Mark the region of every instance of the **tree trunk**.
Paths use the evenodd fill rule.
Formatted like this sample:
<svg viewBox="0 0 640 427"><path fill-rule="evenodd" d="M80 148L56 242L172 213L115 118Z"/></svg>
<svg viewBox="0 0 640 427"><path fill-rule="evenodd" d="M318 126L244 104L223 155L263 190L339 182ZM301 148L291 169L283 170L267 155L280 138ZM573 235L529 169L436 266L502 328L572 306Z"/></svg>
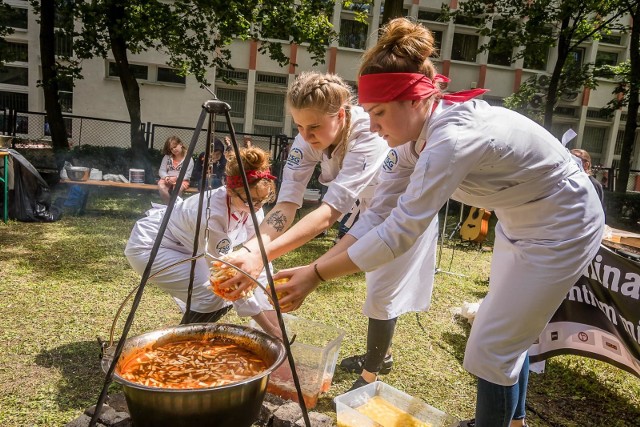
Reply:
<svg viewBox="0 0 640 427"><path fill-rule="evenodd" d="M630 10L632 20L630 46L630 55L629 98L627 109L627 117L624 134L620 160L619 171L616 181L616 187L615 191L618 193L625 193L629 177L631 157L633 151L636 134L637 124L637 117L639 108L640 80L640 6L636 3L633 9Z"/></svg>
<svg viewBox="0 0 640 427"><path fill-rule="evenodd" d="M115 1L111 1L107 7L108 21L108 30L110 39L111 47L130 119L130 126L131 146L133 153L133 164L137 167L143 168L149 172L148 165L149 167L148 151L141 125L141 112L139 86L135 77L129 66L127 55L127 43L123 36L123 31L120 25L126 19L125 12L125 2Z"/></svg>
<svg viewBox="0 0 640 427"><path fill-rule="evenodd" d="M392 19L403 16L403 0L384 0L384 7L383 14L380 26L382 26Z"/></svg>
<svg viewBox="0 0 640 427"><path fill-rule="evenodd" d="M562 21L558 39L558 56L550 79L545 106L544 117L544 127L551 132L553 121L553 116L558 96L558 88L559 86L561 73L568 56L571 39L565 35L565 31L570 22L570 18L567 17Z"/></svg>
<svg viewBox="0 0 640 427"><path fill-rule="evenodd" d="M51 133L53 150L57 152L68 150L69 147L66 128L63 119L61 106L59 101L58 88L58 79L57 66L55 58L55 36L54 32L55 10L55 0L42 0L40 10L40 32L39 36L40 44L40 51L42 70L42 86L44 93L46 119Z"/></svg>

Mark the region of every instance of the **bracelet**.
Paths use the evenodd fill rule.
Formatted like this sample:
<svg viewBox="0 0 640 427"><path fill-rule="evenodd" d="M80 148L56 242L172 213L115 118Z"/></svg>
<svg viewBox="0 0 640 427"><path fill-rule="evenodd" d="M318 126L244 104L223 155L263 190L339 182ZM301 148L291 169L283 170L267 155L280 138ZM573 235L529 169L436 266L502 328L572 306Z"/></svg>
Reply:
<svg viewBox="0 0 640 427"><path fill-rule="evenodd" d="M252 253L252 251L247 247L243 244L242 243L241 248L247 249L246 250L250 253Z"/></svg>
<svg viewBox="0 0 640 427"><path fill-rule="evenodd" d="M316 275L321 282L325 282L326 281L320 274L318 270L317 263L316 262L313 267Z"/></svg>

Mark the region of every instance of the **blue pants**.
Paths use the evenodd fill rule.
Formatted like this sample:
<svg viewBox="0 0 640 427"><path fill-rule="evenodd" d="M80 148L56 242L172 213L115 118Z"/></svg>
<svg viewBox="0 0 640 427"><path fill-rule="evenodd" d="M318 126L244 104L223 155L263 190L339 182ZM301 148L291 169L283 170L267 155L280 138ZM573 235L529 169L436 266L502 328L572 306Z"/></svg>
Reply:
<svg viewBox="0 0 640 427"><path fill-rule="evenodd" d="M524 419L526 414L525 402L529 371L529 359L527 355L519 376L518 382L512 386L502 386L478 378L476 413L476 427L509 427L511 420L517 420Z"/></svg>

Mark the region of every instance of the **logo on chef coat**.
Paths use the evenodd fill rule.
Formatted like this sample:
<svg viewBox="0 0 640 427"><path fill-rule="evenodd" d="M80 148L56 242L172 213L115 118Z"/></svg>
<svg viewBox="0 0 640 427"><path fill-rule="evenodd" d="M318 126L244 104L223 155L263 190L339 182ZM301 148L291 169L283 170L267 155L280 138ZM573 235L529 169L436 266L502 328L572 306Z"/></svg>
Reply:
<svg viewBox="0 0 640 427"><path fill-rule="evenodd" d="M386 172L391 172L397 163L398 161L398 155L396 150L394 149L390 149L383 163L383 170Z"/></svg>
<svg viewBox="0 0 640 427"><path fill-rule="evenodd" d="M231 241L227 238L223 238L217 243L216 248L219 254L226 254L230 252L231 248Z"/></svg>
<svg viewBox="0 0 640 427"><path fill-rule="evenodd" d="M303 154L301 150L298 148L293 148L290 152L288 157L287 160L287 165L292 167L299 166L303 158Z"/></svg>

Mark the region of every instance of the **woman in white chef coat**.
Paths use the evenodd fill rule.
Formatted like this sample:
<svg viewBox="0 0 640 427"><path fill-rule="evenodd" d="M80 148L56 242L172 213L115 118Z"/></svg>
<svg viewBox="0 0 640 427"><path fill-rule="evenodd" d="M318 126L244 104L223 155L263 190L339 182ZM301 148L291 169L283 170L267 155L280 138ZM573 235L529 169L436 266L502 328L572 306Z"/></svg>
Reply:
<svg viewBox="0 0 640 427"><path fill-rule="evenodd" d="M151 275L177 262L190 257L193 251L197 218L201 214L201 229L199 235L199 251L204 251L205 239L205 227L209 227L208 252L218 257L228 254L235 247L253 237L255 233L240 174L238 160L230 153L226 167L226 185L205 193L205 209L198 211L199 197L177 200L172 212L160 247L151 270ZM275 336L280 336L278 324L272 307L261 289L257 288L253 296L229 303L212 292L209 279L210 271L208 261L200 257L196 262L192 296L190 322L215 322L233 306L240 316L251 316L268 332ZM275 193L274 177L269 173L269 154L257 147L240 151L257 217L260 221L265 216L260 206L273 200ZM163 206L149 210L147 216L136 222L126 247L125 254L133 269L140 274L144 272L162 220L167 208ZM186 262L168 269L154 277L151 282L172 296L183 313L186 308L191 262ZM205 212L207 202L210 213Z"/></svg>
<svg viewBox="0 0 640 427"><path fill-rule="evenodd" d="M365 53L359 75L359 101L371 117L371 129L384 137L391 147L401 147L411 140L423 147L406 191L399 197L397 206L382 223L356 240L344 244L340 253L299 268L280 272L275 278L291 277L280 289L288 294L280 301L289 311L298 308L304 299L320 282L358 271L370 271L406 253L449 197L470 205L493 210L498 218L488 294L479 309L469 336L463 366L479 378L475 424L479 427L524 426L528 367L527 350L539 335L576 280L598 250L605 222L598 197L586 174L581 171L562 144L543 128L515 112L472 99L479 92L469 91L443 95L438 84L447 78L437 75L429 57L434 49L434 40L429 30L404 18L397 18L384 28L376 45Z"/></svg>
<svg viewBox="0 0 640 427"><path fill-rule="evenodd" d="M332 225L342 216L350 212L358 199L361 216L371 205L374 191L380 182L379 174L389 148L383 139L369 130L369 118L362 108L353 105L351 88L337 75L308 72L300 75L287 94L287 104L299 132L291 148L285 167L277 203L262 223L260 229L268 258L272 260L304 244ZM361 373L353 388L357 388L375 380L377 372L390 370L392 359L387 355L393 335L397 317L408 311L426 311L430 304L436 255L437 225L436 219L432 226L420 234L420 239L405 256L385 268L366 274L367 296L363 310L369 321L367 354L343 359L342 366ZM305 190L318 162L321 166L320 182L329 187L320 205L291 227L297 209L302 206ZM256 238L227 259L244 270L254 274L262 269L262 261ZM362 234L376 223L378 216L372 215L369 219L356 221L352 232ZM384 171L386 185L402 186L402 180L390 171ZM379 203L375 211L385 215L390 198ZM412 256L422 261L407 265ZM401 296L396 295L399 289L405 290ZM244 280L245 285L253 285Z"/></svg>

